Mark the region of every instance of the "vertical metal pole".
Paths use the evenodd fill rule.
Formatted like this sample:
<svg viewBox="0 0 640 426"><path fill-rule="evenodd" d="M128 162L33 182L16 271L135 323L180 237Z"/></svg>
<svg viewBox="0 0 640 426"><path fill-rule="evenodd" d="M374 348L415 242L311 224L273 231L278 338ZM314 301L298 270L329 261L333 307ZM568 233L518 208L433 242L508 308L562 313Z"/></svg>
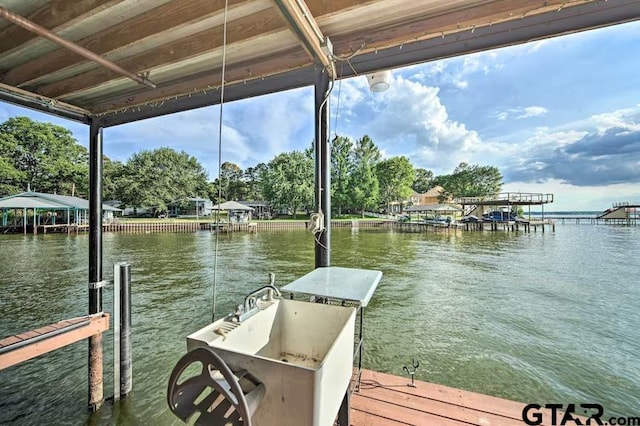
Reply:
<svg viewBox="0 0 640 426"><path fill-rule="evenodd" d="M121 345L120 336L121 313L120 300L121 289L120 272L120 263L115 263L113 269L113 280L114 284L113 289L113 337L114 341L113 354L113 365L114 371L113 384L114 400L120 400L120 381L121 377L120 366L120 349Z"/></svg>
<svg viewBox="0 0 640 426"><path fill-rule="evenodd" d="M330 187L331 183L329 141L328 137L329 117L329 76L323 68L316 67L315 95L315 204L322 212L324 216L324 230L315 235L315 267L330 266L331 208Z"/></svg>
<svg viewBox="0 0 640 426"><path fill-rule="evenodd" d="M118 400L127 396L130 392L132 388L132 361L131 338L131 267L129 263L125 262L119 262L114 265L114 351L114 399Z"/></svg>
<svg viewBox="0 0 640 426"><path fill-rule="evenodd" d="M120 395L123 399L132 391L132 354L131 331L131 264L124 262L120 262L120 272L119 270L121 287L120 292L120 360Z"/></svg>
<svg viewBox="0 0 640 426"><path fill-rule="evenodd" d="M89 160L90 181L89 210L89 314L95 314L103 311L102 300L103 271L102 266L102 155L103 151L102 144L102 128L93 120L90 125ZM102 333L89 337L88 374L89 383L88 408L92 411L97 411L104 402L103 387L103 360Z"/></svg>

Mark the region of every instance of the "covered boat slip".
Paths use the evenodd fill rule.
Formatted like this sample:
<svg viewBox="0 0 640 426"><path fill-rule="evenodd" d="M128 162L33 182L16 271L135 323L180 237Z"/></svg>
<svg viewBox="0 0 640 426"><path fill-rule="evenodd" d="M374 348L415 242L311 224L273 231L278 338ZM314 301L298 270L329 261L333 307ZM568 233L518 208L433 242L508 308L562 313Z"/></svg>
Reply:
<svg viewBox="0 0 640 426"><path fill-rule="evenodd" d="M232 1L212 0L0 0L0 23L0 99L90 125L89 160L90 164L88 314L102 314L103 259L102 252L102 128L138 120L305 86L315 86L315 116L308 119L315 127L316 208L325 213L316 238L315 267L330 266L331 232L330 168L327 100L334 80L604 26L640 19L640 2L634 0L423 0L242 0ZM102 336L100 332L89 337L89 409L96 410L103 403L102 362ZM362 424L375 424L364 410L364 398L374 399L364 393L353 400ZM395 403L386 401L379 410L386 411L394 421L402 419L387 408ZM420 415L404 424L424 424ZM446 424L440 418L433 424Z"/></svg>
<svg viewBox="0 0 640 426"><path fill-rule="evenodd" d="M89 213L89 201L78 197L28 191L0 199L0 210L1 216L0 229L2 233L21 231L26 234L27 230L36 234L40 231L45 233L49 230L63 230L69 233L72 229L76 231L87 228ZM102 207L104 219L112 218L115 211L121 210L105 204Z"/></svg>

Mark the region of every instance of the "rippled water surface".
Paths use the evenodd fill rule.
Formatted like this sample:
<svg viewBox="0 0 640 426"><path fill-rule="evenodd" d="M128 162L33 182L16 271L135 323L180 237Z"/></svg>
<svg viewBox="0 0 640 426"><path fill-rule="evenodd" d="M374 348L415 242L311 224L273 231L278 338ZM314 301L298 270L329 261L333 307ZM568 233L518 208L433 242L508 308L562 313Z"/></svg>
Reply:
<svg viewBox="0 0 640 426"><path fill-rule="evenodd" d="M610 415L640 415L640 322L638 274L640 270L640 228L587 225L556 225L556 233L523 233L403 234L384 231L333 230L333 265L380 269L385 275L365 315L366 340L365 367L400 375L413 356L420 360L419 379L526 402L600 403ZM112 279L112 262L124 260L132 263L134 382L133 396L116 405L108 401L99 413L87 414L87 343L82 342L0 372L0 423L33 424L178 424L166 408L165 395L168 377L174 364L185 351L185 336L210 322L211 314L215 235L205 232L190 234L104 234L105 279ZM37 236L0 236L0 337L87 313L88 236L44 235ZM251 290L265 283L269 271L275 272L278 287L313 269L313 241L311 235L301 231L271 233L220 235L218 264L219 314L227 313ZM105 336L105 395L112 393L111 334ZM105 310L110 311L112 294L106 289Z"/></svg>

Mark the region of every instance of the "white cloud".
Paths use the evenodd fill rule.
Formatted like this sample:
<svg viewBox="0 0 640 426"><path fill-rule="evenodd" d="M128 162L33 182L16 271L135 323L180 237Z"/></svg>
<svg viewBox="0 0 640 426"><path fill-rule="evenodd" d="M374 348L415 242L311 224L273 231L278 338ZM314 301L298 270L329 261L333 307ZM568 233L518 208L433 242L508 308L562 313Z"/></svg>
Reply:
<svg viewBox="0 0 640 426"><path fill-rule="evenodd" d="M420 166L447 170L447 172L472 150L473 146L480 144L480 138L475 131L467 129L464 124L450 118L438 95L439 88L431 87L398 76L393 80L392 87L389 91L383 92L378 105L378 113L370 127L373 131L374 140L393 145L402 143L407 151L407 142L413 142L417 147L417 151L413 153L421 162Z"/></svg>
<svg viewBox="0 0 640 426"><path fill-rule="evenodd" d="M551 130L546 127L540 127L535 130L534 135L526 139L525 143L526 147L531 148L551 145L553 147L569 145L579 140L589 133L587 131L571 130L565 131ZM522 149L522 144L519 145Z"/></svg>
<svg viewBox="0 0 640 426"><path fill-rule="evenodd" d="M456 89L462 90L469 87L469 77L475 74L481 73L486 75L504 68L496 51L488 51L475 53L461 57L446 59L428 63L414 72L414 67L403 69L402 72L409 78L423 83L429 85L436 85L442 87L451 86ZM409 69L413 72L411 73L405 73Z"/></svg>
<svg viewBox="0 0 640 426"><path fill-rule="evenodd" d="M590 120L595 125L599 132L603 132L611 128L616 128L628 131L636 131L640 130L640 108L625 108L606 113L599 114L591 116Z"/></svg>
<svg viewBox="0 0 640 426"><path fill-rule="evenodd" d="M505 120L509 118L517 119L521 119L540 116L546 115L549 111L545 108L540 106L531 106L529 107L511 108L505 111L498 112L493 116L499 120Z"/></svg>
<svg viewBox="0 0 640 426"><path fill-rule="evenodd" d="M524 107L524 112L516 117L516 119L520 119L538 116L545 115L548 111L546 108L538 106L533 106L529 107Z"/></svg>
<svg viewBox="0 0 640 426"><path fill-rule="evenodd" d="M267 162L279 153L307 147L311 142L313 135L313 105L314 101L312 89L305 88L267 96L258 97L243 101L233 102L224 105L223 114L222 149L222 162L228 161L233 162L244 168L252 166L260 162ZM167 146L197 157L213 179L218 174L219 106L181 112L177 114L150 119L111 128L105 129L105 154L113 159L125 161L135 152Z"/></svg>
<svg viewBox="0 0 640 426"><path fill-rule="evenodd" d="M534 53L538 51L541 47L548 43L549 43L549 39L543 39L545 40L540 40L535 42L528 45L527 53Z"/></svg>

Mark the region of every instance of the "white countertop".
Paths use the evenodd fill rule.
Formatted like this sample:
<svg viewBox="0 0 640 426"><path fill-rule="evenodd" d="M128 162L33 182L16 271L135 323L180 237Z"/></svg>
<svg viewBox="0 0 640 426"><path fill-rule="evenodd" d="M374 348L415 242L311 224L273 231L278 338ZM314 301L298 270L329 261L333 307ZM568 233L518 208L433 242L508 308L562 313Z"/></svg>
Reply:
<svg viewBox="0 0 640 426"><path fill-rule="evenodd" d="M293 293L301 293L334 299L353 301L359 302L362 307L366 307L371 299L382 277L382 272L377 270L360 269L329 266L331 267L321 267L314 270L292 282L282 287L280 290Z"/></svg>

